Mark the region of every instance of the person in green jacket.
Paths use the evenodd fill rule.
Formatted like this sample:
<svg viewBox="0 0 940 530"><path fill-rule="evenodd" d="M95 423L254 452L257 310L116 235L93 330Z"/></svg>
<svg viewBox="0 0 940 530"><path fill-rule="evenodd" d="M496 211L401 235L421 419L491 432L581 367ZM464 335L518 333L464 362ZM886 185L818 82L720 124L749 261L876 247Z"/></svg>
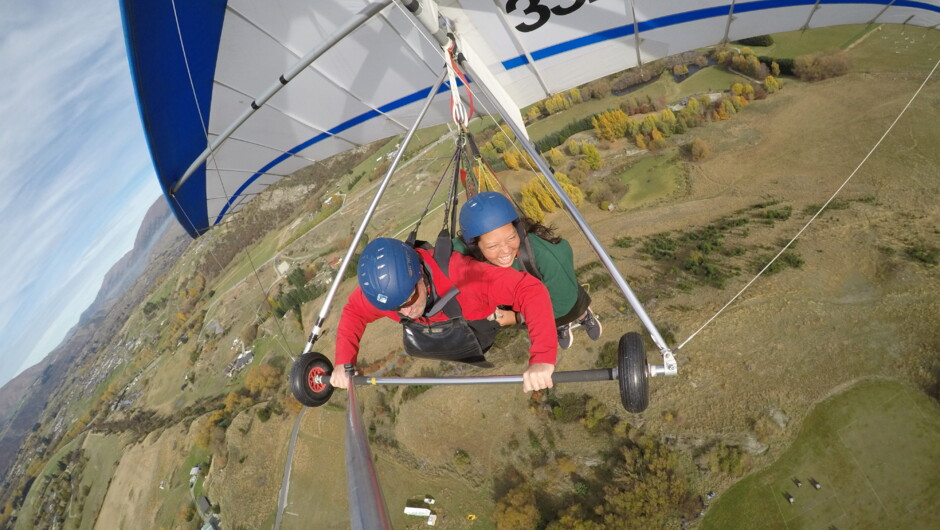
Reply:
<svg viewBox="0 0 940 530"><path fill-rule="evenodd" d="M482 192L470 198L463 206L459 214L460 239L455 241L455 250L500 267L510 267L527 272L541 280L548 288L553 307L560 348L567 349L573 344L572 324L578 321L592 340L598 340L602 332L602 326L590 308L591 298L578 282L574 270L573 250L567 241L554 235L553 230L518 214L514 206L504 195L494 192ZM495 316L502 326L517 323L515 314L497 312Z"/></svg>

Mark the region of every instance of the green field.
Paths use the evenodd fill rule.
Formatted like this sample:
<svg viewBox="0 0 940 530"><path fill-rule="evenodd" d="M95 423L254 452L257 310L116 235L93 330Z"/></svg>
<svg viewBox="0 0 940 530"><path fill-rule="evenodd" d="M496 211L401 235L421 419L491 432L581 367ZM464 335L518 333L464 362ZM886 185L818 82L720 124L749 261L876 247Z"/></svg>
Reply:
<svg viewBox="0 0 940 530"><path fill-rule="evenodd" d="M940 513L934 508L940 496L940 407L920 391L896 382L869 381L861 383L817 406L804 422L800 435L787 452L771 467L734 485L709 509L702 529L755 528L908 528L940 528ZM822 485L818 491L809 483L813 478ZM786 502L785 492L796 498L793 504ZM802 487L797 487L793 479L802 480Z"/></svg>
<svg viewBox="0 0 940 530"><path fill-rule="evenodd" d="M784 58L793 58L803 55L821 52L828 50L845 48L853 43L876 27L864 25L845 25L833 27L821 28L773 34L774 44L767 47L752 46L751 48L756 54Z"/></svg>
<svg viewBox="0 0 940 530"><path fill-rule="evenodd" d="M704 93L721 92L729 90L732 84L737 82L746 83L746 79L738 75L716 67L708 67L696 72L678 84L678 97L690 96Z"/></svg>
<svg viewBox="0 0 940 530"><path fill-rule="evenodd" d="M629 188L618 203L618 207L622 209L634 208L653 201L665 198L675 192L682 177L682 171L677 163L675 154L665 154L660 156L643 157L618 176Z"/></svg>

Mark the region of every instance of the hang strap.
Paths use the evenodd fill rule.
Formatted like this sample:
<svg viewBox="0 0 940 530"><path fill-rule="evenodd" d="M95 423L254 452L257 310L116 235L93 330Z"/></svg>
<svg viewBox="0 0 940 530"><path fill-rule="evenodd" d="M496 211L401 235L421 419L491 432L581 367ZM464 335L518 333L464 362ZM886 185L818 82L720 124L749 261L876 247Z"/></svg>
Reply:
<svg viewBox="0 0 940 530"><path fill-rule="evenodd" d="M542 277L537 266L533 249L521 223L514 223L518 235L520 239L520 244L518 258L524 270L537 279L541 281Z"/></svg>
<svg viewBox="0 0 940 530"><path fill-rule="evenodd" d="M459 304L455 298L459 292L459 291L455 285L444 295L437 300L428 311L425 316L432 317L443 310L445 315L451 318L462 316L462 311ZM452 310L456 310L457 314L451 314ZM453 305L449 304L453 301Z"/></svg>

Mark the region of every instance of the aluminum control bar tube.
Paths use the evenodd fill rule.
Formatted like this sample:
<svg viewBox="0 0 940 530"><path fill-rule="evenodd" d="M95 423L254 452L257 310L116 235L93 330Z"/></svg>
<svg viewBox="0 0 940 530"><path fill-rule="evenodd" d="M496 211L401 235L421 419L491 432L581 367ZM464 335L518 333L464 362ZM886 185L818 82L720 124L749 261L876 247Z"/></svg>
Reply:
<svg viewBox="0 0 940 530"><path fill-rule="evenodd" d="M371 530L392 528L378 480L371 451L368 442L356 399L354 384L348 388L348 400L346 419L346 463L349 511L351 527L355 530ZM352 375L353 371L352 365L347 365L347 374Z"/></svg>
<svg viewBox="0 0 940 530"><path fill-rule="evenodd" d="M448 69L444 68L436 82L431 89L423 107L411 129L407 133L386 174L381 182L371 203L342 261L321 309L320 313L304 349L303 353L310 352L321 331L336 293L349 263L384 193L404 153L420 124L427 113L447 74Z"/></svg>
<svg viewBox="0 0 940 530"><path fill-rule="evenodd" d="M392 0L383 0L379 2L368 5L328 39L323 41L316 49L310 51L291 68L279 77L279 80L266 89L260 96L251 102L250 106L203 151L176 182L170 191L170 195L175 195L190 177L211 155L226 140L252 115L297 75L349 34L364 24L376 14L386 7L391 4Z"/></svg>
<svg viewBox="0 0 940 530"><path fill-rule="evenodd" d="M664 367L651 366L651 375L676 375L677 365L674 356L643 307L582 215L556 179L550 166L527 136L511 118L507 111L474 71L465 60L461 65L472 79L472 84L483 92L510 128L523 148L532 158L577 225L585 235L601 261L625 296L663 356Z"/></svg>
<svg viewBox="0 0 940 530"><path fill-rule="evenodd" d="M509 376L483 376L461 377L387 377L353 376L352 381L353 385L363 386L382 385L466 385L522 383L523 375L511 375ZM618 369L614 367L609 369L600 369L556 372L552 374L552 382L559 383L609 381L618 379Z"/></svg>

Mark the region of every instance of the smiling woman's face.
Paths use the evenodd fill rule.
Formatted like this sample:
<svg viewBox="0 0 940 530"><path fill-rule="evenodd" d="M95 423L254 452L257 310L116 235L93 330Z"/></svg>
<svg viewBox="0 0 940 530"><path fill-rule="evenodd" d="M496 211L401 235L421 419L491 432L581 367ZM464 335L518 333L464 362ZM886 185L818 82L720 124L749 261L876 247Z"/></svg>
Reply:
<svg viewBox="0 0 940 530"><path fill-rule="evenodd" d="M510 267L517 256L520 242L517 232L511 222L480 236L478 242L478 246L485 259L492 264L501 267Z"/></svg>

